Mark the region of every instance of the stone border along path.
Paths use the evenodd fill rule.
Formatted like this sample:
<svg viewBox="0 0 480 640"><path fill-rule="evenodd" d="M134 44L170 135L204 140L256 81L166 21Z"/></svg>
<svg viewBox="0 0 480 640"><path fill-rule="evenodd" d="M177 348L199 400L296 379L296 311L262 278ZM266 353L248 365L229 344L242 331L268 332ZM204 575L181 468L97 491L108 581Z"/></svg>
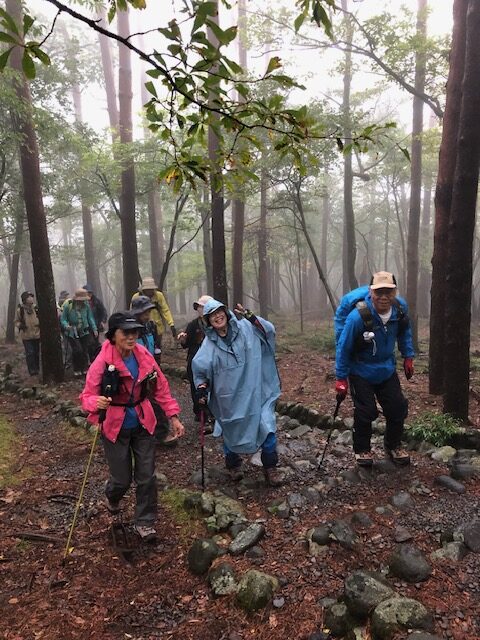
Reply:
<svg viewBox="0 0 480 640"><path fill-rule="evenodd" d="M191 546L188 555L189 569L196 575L205 575L213 594L219 596L234 593L237 605L248 611L256 611L273 601L273 606L282 607L285 599L273 596L281 586L277 577L252 569L237 578L234 567L227 561L211 566L216 559L229 553L233 556L244 554L249 558L260 558L264 552L257 544L265 535L264 520L248 521L239 502L218 491L202 493L185 491L184 508L204 517L206 528L213 538L197 538ZM326 611L325 624L335 638L356 630L369 619L374 640L388 640L395 632L413 628L426 631L424 638L438 637L427 633L433 630L433 615L419 601L401 596L390 587L384 574L358 571L346 575L344 593L323 603ZM277 401L279 427L291 442L308 434L313 427L334 429L332 436L337 445L351 445L352 419L333 419L299 403ZM480 475L480 457L474 454L480 450L480 433L467 429L455 442L475 444L474 448L457 450L452 446L438 447L416 446L438 463L450 463L450 476L440 475L434 481L454 492L463 493L467 489L458 480ZM8 369L0 379L0 389L53 407L53 412L61 415L73 426L83 428L91 433L96 431L86 422L86 414L72 400L60 401L57 394L42 386L24 386L21 380ZM393 539L400 545L391 556L388 565L388 573L406 582L418 583L430 577L432 569L426 557L413 544L406 544L412 537L406 528L397 525ZM309 555L319 557L325 554L332 542L352 552L361 543L360 538L347 521L341 519L325 523L306 532L305 537ZM480 553L480 520L474 520L441 536L442 547L430 554L430 561L459 561L469 552ZM266 507L269 513L280 518L286 518L320 499L320 491L308 486L302 493L291 493ZM391 504L375 509L378 514L393 508L398 513L407 513L415 506L409 491L401 491L389 499ZM346 469L339 474L343 481L355 484L363 481L361 470ZM370 526L369 515L359 512L352 516L352 522L364 527ZM184 379L187 373L181 368L163 367L166 374ZM421 496L432 491L417 481L415 491ZM380 441L384 426L378 420L374 430ZM301 462L307 464L309 460L294 461L296 471L302 471Z"/></svg>

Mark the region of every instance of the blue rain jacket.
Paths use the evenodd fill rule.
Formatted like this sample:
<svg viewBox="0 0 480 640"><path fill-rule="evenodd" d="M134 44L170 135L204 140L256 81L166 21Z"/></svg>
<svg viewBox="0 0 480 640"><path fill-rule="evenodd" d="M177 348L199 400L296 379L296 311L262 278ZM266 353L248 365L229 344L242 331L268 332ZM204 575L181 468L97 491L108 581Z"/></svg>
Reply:
<svg viewBox="0 0 480 640"><path fill-rule="evenodd" d="M336 355L336 379L346 379L351 374L361 376L373 384L379 384L392 376L396 369L395 347L396 341L403 358L414 356L412 334L410 325L399 333L399 315L396 307L392 305L392 315L385 326L374 308L370 294L364 298L373 316L373 332L375 336L371 342L365 342L365 346L358 350L356 339L365 332L365 326L359 312L356 308L351 311L347 317L344 328L337 342ZM409 309L405 300L396 296L406 315Z"/></svg>
<svg viewBox="0 0 480 640"><path fill-rule="evenodd" d="M227 344L209 325L205 332L206 337L192 362L194 382L196 388L203 383L208 383L209 396L208 405L216 419L214 436L223 435L226 446L232 451L238 453L253 453L259 449L269 434L276 431L275 412L275 403L280 394L280 382L275 361L275 329L272 323L257 317L265 332L246 319L237 320L233 313L227 310L228 320L231 333L231 345ZM204 307L204 316L225 305L215 300L209 300Z"/></svg>

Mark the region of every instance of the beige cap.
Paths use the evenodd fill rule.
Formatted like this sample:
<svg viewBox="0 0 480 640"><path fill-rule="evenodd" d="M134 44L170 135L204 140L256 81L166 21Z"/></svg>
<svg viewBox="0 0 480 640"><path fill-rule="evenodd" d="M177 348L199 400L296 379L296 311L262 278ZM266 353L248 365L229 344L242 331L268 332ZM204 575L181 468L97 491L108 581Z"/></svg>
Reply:
<svg viewBox="0 0 480 640"><path fill-rule="evenodd" d="M153 290L157 289L157 285L152 277L146 277L142 280L141 289L142 290Z"/></svg>
<svg viewBox="0 0 480 640"><path fill-rule="evenodd" d="M85 289L81 288L76 290L73 299L75 301L88 301L89 297L88 293Z"/></svg>
<svg viewBox="0 0 480 640"><path fill-rule="evenodd" d="M214 299L209 295L202 295L198 300L193 303L193 307L196 311L199 306L204 306L208 300Z"/></svg>
<svg viewBox="0 0 480 640"><path fill-rule="evenodd" d="M370 289L374 290L382 288L391 288L393 289L397 287L397 285L395 277L391 272L381 271L374 274L371 281Z"/></svg>

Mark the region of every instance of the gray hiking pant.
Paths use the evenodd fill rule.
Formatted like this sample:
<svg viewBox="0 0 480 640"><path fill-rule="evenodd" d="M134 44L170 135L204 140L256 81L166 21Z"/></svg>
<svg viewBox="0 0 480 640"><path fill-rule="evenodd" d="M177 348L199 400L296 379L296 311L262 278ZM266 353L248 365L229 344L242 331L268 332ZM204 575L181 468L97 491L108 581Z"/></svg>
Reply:
<svg viewBox="0 0 480 640"><path fill-rule="evenodd" d="M142 426L131 429L121 429L115 443L103 437L104 450L110 473L105 490L106 497L113 503L118 503L123 497L129 488L133 477L136 487L136 498L135 521L136 525L151 525L155 522L157 510L157 490L155 472L155 438L146 431Z"/></svg>

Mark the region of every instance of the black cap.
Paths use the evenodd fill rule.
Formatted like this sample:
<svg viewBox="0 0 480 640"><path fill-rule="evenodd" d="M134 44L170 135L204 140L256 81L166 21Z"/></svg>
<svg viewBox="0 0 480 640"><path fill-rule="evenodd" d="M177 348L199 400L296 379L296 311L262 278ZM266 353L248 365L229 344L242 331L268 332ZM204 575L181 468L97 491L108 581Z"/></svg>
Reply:
<svg viewBox="0 0 480 640"><path fill-rule="evenodd" d="M131 310L130 310L133 315L138 315L148 310L155 308L155 304L151 302L151 300L148 296L140 295L132 299L131 306Z"/></svg>
<svg viewBox="0 0 480 640"><path fill-rule="evenodd" d="M121 312L117 312L111 315L108 320L108 330L105 334L106 338L110 340L113 336L116 330L119 329L125 330L130 329L142 329L143 327L131 313L126 311Z"/></svg>
<svg viewBox="0 0 480 640"><path fill-rule="evenodd" d="M33 293L28 291L24 291L21 295L21 296L22 303L26 303L25 302L28 297L34 297L34 295Z"/></svg>

